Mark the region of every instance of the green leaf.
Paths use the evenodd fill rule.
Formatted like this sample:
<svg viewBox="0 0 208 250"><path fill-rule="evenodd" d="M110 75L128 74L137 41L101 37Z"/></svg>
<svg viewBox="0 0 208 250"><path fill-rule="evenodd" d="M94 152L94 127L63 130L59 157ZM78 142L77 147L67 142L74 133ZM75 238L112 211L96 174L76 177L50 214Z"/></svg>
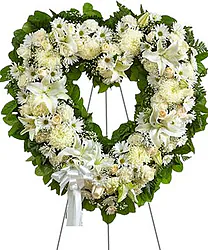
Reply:
<svg viewBox="0 0 208 250"><path fill-rule="evenodd" d="M169 184L171 182L172 178L172 167L168 166L166 166L162 171L161 176L162 174L162 183L165 184Z"/></svg>
<svg viewBox="0 0 208 250"><path fill-rule="evenodd" d="M85 198L82 204L84 209L86 209L88 211L94 211L96 207L97 206L92 204L92 202L91 204L89 200Z"/></svg>
<svg viewBox="0 0 208 250"><path fill-rule="evenodd" d="M207 70L203 64L202 62L201 64L200 60L198 63L197 61L198 71L198 72L202 78L203 77L206 76L207 72Z"/></svg>
<svg viewBox="0 0 208 250"><path fill-rule="evenodd" d="M175 22L177 22L176 19L173 18L167 15L163 15L161 21L163 23L169 26L170 26Z"/></svg>
<svg viewBox="0 0 208 250"><path fill-rule="evenodd" d="M51 187L51 190L56 190L56 192L59 196L60 192L60 187L58 182L53 179L49 186ZM64 194L64 191L63 192Z"/></svg>
<svg viewBox="0 0 208 250"><path fill-rule="evenodd" d="M49 165L44 165L36 167L35 172L36 175L39 176L45 176L50 174L54 171L53 170Z"/></svg>
<svg viewBox="0 0 208 250"><path fill-rule="evenodd" d="M121 124L119 128L113 132L111 140L115 143L116 142L125 140L129 136L134 132L135 128L135 123L131 121L126 122L128 123Z"/></svg>
<svg viewBox="0 0 208 250"><path fill-rule="evenodd" d="M24 140L27 139L28 135L26 134L22 135L20 134L21 132L24 128L22 124L22 123L19 122L19 120L17 121L13 124L11 129L10 129L8 133L9 137L11 136L15 138L20 140Z"/></svg>
<svg viewBox="0 0 208 250"><path fill-rule="evenodd" d="M93 5L89 3L85 3L83 7L83 11L84 15L86 15L88 17L93 17L102 18L102 16L100 12L96 10L93 9Z"/></svg>
<svg viewBox="0 0 208 250"><path fill-rule="evenodd" d="M18 31L17 29L14 33L14 36L12 40L12 43L15 49L19 48L20 44L22 44L26 34L27 33L23 31L25 30L20 29Z"/></svg>
<svg viewBox="0 0 208 250"><path fill-rule="evenodd" d="M10 126L12 126L16 121L17 123L18 119L16 115L12 114L9 114L3 118L4 122Z"/></svg>
<svg viewBox="0 0 208 250"><path fill-rule="evenodd" d="M2 70L1 68L0 75L0 82L4 82L10 80L10 66L8 66L4 67Z"/></svg>
<svg viewBox="0 0 208 250"><path fill-rule="evenodd" d="M29 16L28 20L27 21L23 26L22 30L26 33L28 34L29 33L34 32L42 28L49 32L51 28L50 23L52 20L52 18L47 14L43 12L39 11L35 11L34 15Z"/></svg>
<svg viewBox="0 0 208 250"><path fill-rule="evenodd" d="M12 62L18 63L20 61L21 63L22 60L18 55L16 51L17 50L14 50L9 53L9 58L10 58Z"/></svg>
<svg viewBox="0 0 208 250"><path fill-rule="evenodd" d="M51 178L52 172L47 175L43 176L43 181L45 185L51 180Z"/></svg>
<svg viewBox="0 0 208 250"><path fill-rule="evenodd" d="M100 127L100 126L95 123L91 122L89 122L86 124L86 128L84 128L88 131L92 131L96 133L98 137L98 139L102 138L103 136L102 135L102 131Z"/></svg>
<svg viewBox="0 0 208 250"><path fill-rule="evenodd" d="M67 79L74 81L74 80L78 80L81 76L82 73L79 68L74 67L72 68L71 69L67 74Z"/></svg>
<svg viewBox="0 0 208 250"><path fill-rule="evenodd" d="M197 62L200 62L204 60L208 57L208 52L204 52L202 53L197 55L196 58Z"/></svg>
<svg viewBox="0 0 208 250"><path fill-rule="evenodd" d="M102 209L101 212L104 223L105 222L108 224L112 223L116 216L116 213L111 215L106 214L106 213L105 209Z"/></svg>
<svg viewBox="0 0 208 250"><path fill-rule="evenodd" d="M173 152L175 153L173 154L181 154L179 155L187 154L191 152L195 153L195 150L192 140L189 138L186 143L186 144L181 147L176 148Z"/></svg>
<svg viewBox="0 0 208 250"><path fill-rule="evenodd" d="M13 101L8 102L3 108L1 112L2 115L7 115L11 113L16 109L17 105L17 104L16 100L11 100Z"/></svg>

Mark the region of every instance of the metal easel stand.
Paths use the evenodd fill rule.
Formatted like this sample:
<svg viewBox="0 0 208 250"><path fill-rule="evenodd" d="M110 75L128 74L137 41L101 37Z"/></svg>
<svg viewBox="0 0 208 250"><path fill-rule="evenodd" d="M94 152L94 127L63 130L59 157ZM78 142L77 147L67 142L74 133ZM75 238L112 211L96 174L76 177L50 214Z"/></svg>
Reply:
<svg viewBox="0 0 208 250"><path fill-rule="evenodd" d="M156 238L158 247L159 250L161 250L160 242L159 239L155 222L151 207L150 203L148 203L148 206L152 222ZM106 136L108 136L108 101L107 90L105 93L105 122ZM59 236L56 250L59 250L59 247L62 234L63 230L64 223L67 215L67 212L68 200L67 200L63 218L61 226L61 228ZM128 120L129 120L129 116L128 114L126 105L123 93L121 86L120 87L120 91L124 107L127 119ZM107 225L107 244L108 250L110 250L110 227L108 223ZM87 110L88 111L89 111L93 90L93 85L92 87L88 103Z"/></svg>

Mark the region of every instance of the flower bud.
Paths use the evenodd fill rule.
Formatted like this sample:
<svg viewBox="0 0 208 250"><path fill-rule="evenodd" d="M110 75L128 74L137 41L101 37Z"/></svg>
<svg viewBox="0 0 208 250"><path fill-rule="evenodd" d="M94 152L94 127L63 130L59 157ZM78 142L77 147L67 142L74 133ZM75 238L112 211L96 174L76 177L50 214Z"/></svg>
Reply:
<svg viewBox="0 0 208 250"><path fill-rule="evenodd" d="M143 28L147 26L149 22L150 14L147 12L145 12L138 20L138 24L140 28Z"/></svg>
<svg viewBox="0 0 208 250"><path fill-rule="evenodd" d="M94 199L100 199L104 192L105 188L101 186L97 186L95 184L92 188L92 195Z"/></svg>

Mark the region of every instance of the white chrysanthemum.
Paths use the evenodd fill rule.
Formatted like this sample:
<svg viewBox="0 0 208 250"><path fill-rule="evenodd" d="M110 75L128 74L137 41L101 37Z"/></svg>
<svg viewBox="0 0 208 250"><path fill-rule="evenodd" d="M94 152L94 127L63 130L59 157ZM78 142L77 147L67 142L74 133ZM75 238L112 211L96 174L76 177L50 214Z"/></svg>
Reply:
<svg viewBox="0 0 208 250"><path fill-rule="evenodd" d="M175 155L165 155L163 158L163 165L166 166L170 163L174 156Z"/></svg>
<svg viewBox="0 0 208 250"><path fill-rule="evenodd" d="M177 22L174 22L173 25L173 32L177 35L178 35L179 38L183 40L185 39L185 36L186 32L182 26Z"/></svg>
<svg viewBox="0 0 208 250"><path fill-rule="evenodd" d="M57 67L61 67L61 59L59 54L54 51L47 51L41 50L36 53L36 59L38 63L39 67L45 67L49 69L56 69Z"/></svg>
<svg viewBox="0 0 208 250"><path fill-rule="evenodd" d="M72 120L74 116L74 111L72 107L64 103L60 105L59 105L57 109L58 114L59 114L64 122L67 122L72 121Z"/></svg>
<svg viewBox="0 0 208 250"><path fill-rule="evenodd" d="M52 128L49 139L49 145L50 145L55 148L59 150L61 150L65 148L66 147L70 147L73 145L74 141L74 130L70 127L64 124L60 124Z"/></svg>
<svg viewBox="0 0 208 250"><path fill-rule="evenodd" d="M132 55L133 56L137 56L140 52L140 42L143 35L140 31L136 30L135 30L130 29L126 30L124 34L121 36L120 47L122 51Z"/></svg>
<svg viewBox="0 0 208 250"><path fill-rule="evenodd" d="M47 71L48 76L49 74L50 79L52 82L57 81L61 79L63 75L62 69L61 68L57 68L55 69L51 69Z"/></svg>
<svg viewBox="0 0 208 250"><path fill-rule="evenodd" d="M147 76L147 80L150 86L154 88L154 89L158 89L159 85L160 87L161 78L160 77L156 77L154 73L153 75L151 74Z"/></svg>
<svg viewBox="0 0 208 250"><path fill-rule="evenodd" d="M157 106L159 110L167 110L168 106L168 102L167 101L164 97L160 95L160 92L157 92L151 99L151 106Z"/></svg>
<svg viewBox="0 0 208 250"><path fill-rule="evenodd" d="M121 21L125 24L123 25L126 25L131 28L136 28L137 26L137 19L130 15L125 15L127 16L122 17Z"/></svg>
<svg viewBox="0 0 208 250"><path fill-rule="evenodd" d="M183 103L183 107L185 108L186 112L187 112L191 111L195 104L195 98L193 97L187 96L189 97L186 97Z"/></svg>
<svg viewBox="0 0 208 250"><path fill-rule="evenodd" d="M142 142L144 139L142 135L138 133L133 133L135 134L130 135L128 139L128 142L131 146L136 145L138 146L142 144Z"/></svg>
<svg viewBox="0 0 208 250"><path fill-rule="evenodd" d="M158 67L157 63L149 61L150 60L144 59L142 62L143 65L145 70L149 72L149 73L157 76L159 73Z"/></svg>
<svg viewBox="0 0 208 250"><path fill-rule="evenodd" d="M146 149L140 146L132 146L129 151L128 157L129 161L132 165L136 167L140 167L144 163L149 163L150 161L150 157L149 153L145 150Z"/></svg>
<svg viewBox="0 0 208 250"><path fill-rule="evenodd" d="M165 39L169 36L169 32L168 27L164 24L159 24L161 25L156 25L155 30L155 34L157 39L165 40L163 39Z"/></svg>
<svg viewBox="0 0 208 250"><path fill-rule="evenodd" d="M32 44L38 47L44 45L47 39L47 35L46 31L42 28L41 29L32 34Z"/></svg>
<svg viewBox="0 0 208 250"><path fill-rule="evenodd" d="M156 171L155 169L150 167L147 165L143 165L142 167L141 165L140 171L142 180L146 182L149 182L153 180L154 178L155 173Z"/></svg>
<svg viewBox="0 0 208 250"><path fill-rule="evenodd" d="M86 29L90 32L88 33L93 33L97 30L99 26L98 27L98 22L97 22L93 19L89 19L85 21L84 21L82 25L82 26L84 30Z"/></svg>
<svg viewBox="0 0 208 250"><path fill-rule="evenodd" d="M52 124L51 117L49 116L40 116L35 120L36 130L36 131L43 130L49 130L51 128Z"/></svg>
<svg viewBox="0 0 208 250"><path fill-rule="evenodd" d="M95 58L100 54L101 50L100 44L97 40L97 39L89 37L85 37L87 38L81 40L78 44L78 55L82 58L87 60L91 60Z"/></svg>
<svg viewBox="0 0 208 250"><path fill-rule="evenodd" d="M117 171L117 175L122 183L127 183L131 182L131 181L133 177L133 170L131 168L127 167L123 167L121 168Z"/></svg>
<svg viewBox="0 0 208 250"><path fill-rule="evenodd" d="M159 89L159 95L165 100L169 103L175 103L179 104L188 96L193 96L193 90L192 88L188 88L188 86L181 86L182 84L176 80L174 79L170 79L163 81Z"/></svg>
<svg viewBox="0 0 208 250"><path fill-rule="evenodd" d="M97 39L103 42L104 41L108 41L112 39L112 31L108 28L105 26L101 26L103 27L99 27L97 30L95 35Z"/></svg>

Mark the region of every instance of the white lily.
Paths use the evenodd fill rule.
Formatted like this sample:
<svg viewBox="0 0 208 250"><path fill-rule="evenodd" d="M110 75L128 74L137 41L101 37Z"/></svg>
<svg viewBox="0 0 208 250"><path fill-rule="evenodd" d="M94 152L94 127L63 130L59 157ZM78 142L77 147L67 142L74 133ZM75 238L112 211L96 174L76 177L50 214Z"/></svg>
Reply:
<svg viewBox="0 0 208 250"><path fill-rule="evenodd" d="M32 142L34 138L34 137L37 132L36 130L35 121L36 117L27 115L24 116L26 117L20 117L18 118L22 124L23 124L25 128L22 130L20 134L22 135L28 132L29 132L29 137Z"/></svg>
<svg viewBox="0 0 208 250"><path fill-rule="evenodd" d="M186 127L184 122L176 115L176 111L174 110L172 111L163 118L160 117L159 114L160 111L153 107L153 111L150 117L150 119L149 123L143 124L139 124L136 129L136 130L141 132L148 131L150 135L151 139L155 146L159 148L163 143L165 147L167 147L171 136L174 137L180 137L184 135L186 131Z"/></svg>
<svg viewBox="0 0 208 250"><path fill-rule="evenodd" d="M41 103L45 103L50 113L54 113L58 103L58 99L68 100L69 98L67 94L67 90L65 89L66 77L65 75L63 78L55 82L51 83L49 77L44 77L41 82L37 82L31 83L27 86L27 89L35 96L34 101L34 105L35 107Z"/></svg>
<svg viewBox="0 0 208 250"><path fill-rule="evenodd" d="M157 51L153 52L149 50L144 51L143 53L143 57L149 60L149 61L157 63L158 65L160 75L162 75L163 74L166 67L167 66L174 69L175 68L179 66L179 60L181 60L181 56L179 53L179 47L178 42L175 42L171 44L168 48L164 48L160 39L157 44Z"/></svg>

